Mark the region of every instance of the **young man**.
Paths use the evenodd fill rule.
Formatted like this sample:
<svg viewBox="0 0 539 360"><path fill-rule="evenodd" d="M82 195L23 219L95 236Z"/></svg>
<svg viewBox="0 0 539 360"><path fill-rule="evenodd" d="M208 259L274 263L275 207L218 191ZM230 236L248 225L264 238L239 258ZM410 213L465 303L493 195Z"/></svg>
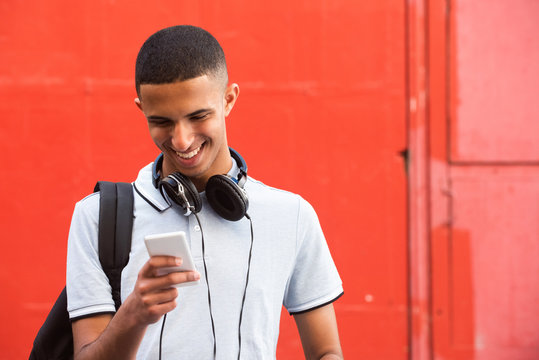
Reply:
<svg viewBox="0 0 539 360"><path fill-rule="evenodd" d="M122 272L121 305L116 314L108 281L99 263L97 244L99 196L93 193L76 204L69 236L67 274L68 310L72 321L75 359L155 359L162 352L164 359L274 359L282 304L295 318L306 357L310 359L341 359L342 355L332 302L342 295L342 284L332 260L315 213L311 206L299 196L269 187L246 176L246 168L238 155L228 147L225 122L239 95L238 84L229 84L224 54L218 42L206 31L193 26L176 26L156 32L143 45L137 58L136 73L137 105L147 119L150 135L163 155L154 163L143 168L134 183L135 195L132 247L129 262ZM158 276L158 269L181 264L181 259L163 256L149 257L144 244L144 236L181 230L186 233L197 270ZM233 206L215 204L228 196L240 204L239 214ZM198 285L177 288L173 285L200 280ZM177 177L184 177L189 184L179 187Z"/></svg>

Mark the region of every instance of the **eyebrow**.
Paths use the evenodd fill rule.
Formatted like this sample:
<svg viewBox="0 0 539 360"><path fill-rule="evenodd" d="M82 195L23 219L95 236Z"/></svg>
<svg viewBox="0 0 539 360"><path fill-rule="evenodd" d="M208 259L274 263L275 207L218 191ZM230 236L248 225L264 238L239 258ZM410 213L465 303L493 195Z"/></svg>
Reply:
<svg viewBox="0 0 539 360"><path fill-rule="evenodd" d="M195 116L199 115L203 113L212 112L214 111L211 109L200 109L186 115L185 117L197 117Z"/></svg>
<svg viewBox="0 0 539 360"><path fill-rule="evenodd" d="M149 116L147 116L147 119L156 120L168 120L170 121L171 119L167 117L163 116L153 115Z"/></svg>
<svg viewBox="0 0 539 360"><path fill-rule="evenodd" d="M201 113L213 112L213 109L200 109L186 115L185 117L189 118L191 117L195 117L198 115L203 114ZM173 120L165 116L153 115L151 115L147 117L147 119L158 120Z"/></svg>

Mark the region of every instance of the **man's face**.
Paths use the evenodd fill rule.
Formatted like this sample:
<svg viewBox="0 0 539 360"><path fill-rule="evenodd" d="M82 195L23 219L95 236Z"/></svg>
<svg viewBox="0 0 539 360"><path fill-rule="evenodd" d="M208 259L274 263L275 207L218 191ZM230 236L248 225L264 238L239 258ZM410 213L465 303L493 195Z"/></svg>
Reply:
<svg viewBox="0 0 539 360"><path fill-rule="evenodd" d="M147 119L151 137L155 143L164 154L162 175L166 176L173 172L178 171L191 179L199 191L203 189L208 179L215 174L225 174L231 168L231 160L228 148L226 136L225 118L231 111L239 93L239 87L235 84L231 84L224 90L220 80L206 75L189 80L157 85L146 84L140 85L140 98L135 101Z"/></svg>

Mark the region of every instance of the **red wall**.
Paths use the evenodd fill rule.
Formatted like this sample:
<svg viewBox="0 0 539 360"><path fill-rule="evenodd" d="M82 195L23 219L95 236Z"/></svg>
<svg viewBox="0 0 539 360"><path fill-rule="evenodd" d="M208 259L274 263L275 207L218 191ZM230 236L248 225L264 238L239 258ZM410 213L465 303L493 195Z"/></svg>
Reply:
<svg viewBox="0 0 539 360"><path fill-rule="evenodd" d="M133 181L139 168L153 159L157 152L148 135L145 120L134 105L133 73L135 56L144 39L159 28L180 23L200 25L216 35L227 53L231 80L240 84L241 95L228 124L229 142L246 157L251 175L271 185L298 192L312 203L317 211L345 285L345 296L337 302L336 308L345 355L355 359L363 355L400 359L407 357L405 178L403 162L398 152L406 147L404 104L404 4L390 1L363 2L349 1L231 1L83 1L4 1L0 3L0 67L1 155L4 175L1 179L4 248L0 255L2 292L1 308L0 359L20 359L28 354L34 335L64 283L67 233L74 203L91 191L97 179ZM295 326L288 315L284 315L278 358L297 359L302 353Z"/></svg>
<svg viewBox="0 0 539 360"><path fill-rule="evenodd" d="M140 167L153 160L157 152L147 132L145 120L134 105L134 61L140 45L151 33L165 26L184 23L202 26L217 36L227 55L231 80L238 83L242 92L228 123L229 143L245 156L251 175L271 185L299 193L315 206L345 286L345 295L335 303L344 353L348 359L539 359L538 269L539 159L537 136L538 51L537 2L530 0L465 1L461 0L358 1L350 0L270 1L180 1L100 0L91 2L54 0L0 1L0 140L3 249L0 253L0 321L0 359L26 358L34 336L65 281L65 262L67 234L74 203L90 192L97 180L133 181ZM284 314L277 354L279 359L297 359L303 354L292 318ZM407 162L400 153L408 148Z"/></svg>

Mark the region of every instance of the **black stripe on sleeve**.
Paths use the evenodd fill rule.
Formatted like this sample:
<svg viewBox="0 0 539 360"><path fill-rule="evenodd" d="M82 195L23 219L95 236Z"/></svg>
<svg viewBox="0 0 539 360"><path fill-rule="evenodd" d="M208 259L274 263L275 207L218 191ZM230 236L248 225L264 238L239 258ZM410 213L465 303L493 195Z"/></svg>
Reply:
<svg viewBox="0 0 539 360"><path fill-rule="evenodd" d="M102 311L104 312L99 312L83 315L77 317L71 318L70 317L70 322L73 322L79 320L96 316L105 314L109 314L113 315L116 313L113 311Z"/></svg>
<svg viewBox="0 0 539 360"><path fill-rule="evenodd" d="M316 306L308 309L295 312L291 312L288 314L292 315L295 315L305 313L322 307L334 302L335 301L341 297L344 293L345 292L341 292L338 296L331 300L322 304Z"/></svg>

